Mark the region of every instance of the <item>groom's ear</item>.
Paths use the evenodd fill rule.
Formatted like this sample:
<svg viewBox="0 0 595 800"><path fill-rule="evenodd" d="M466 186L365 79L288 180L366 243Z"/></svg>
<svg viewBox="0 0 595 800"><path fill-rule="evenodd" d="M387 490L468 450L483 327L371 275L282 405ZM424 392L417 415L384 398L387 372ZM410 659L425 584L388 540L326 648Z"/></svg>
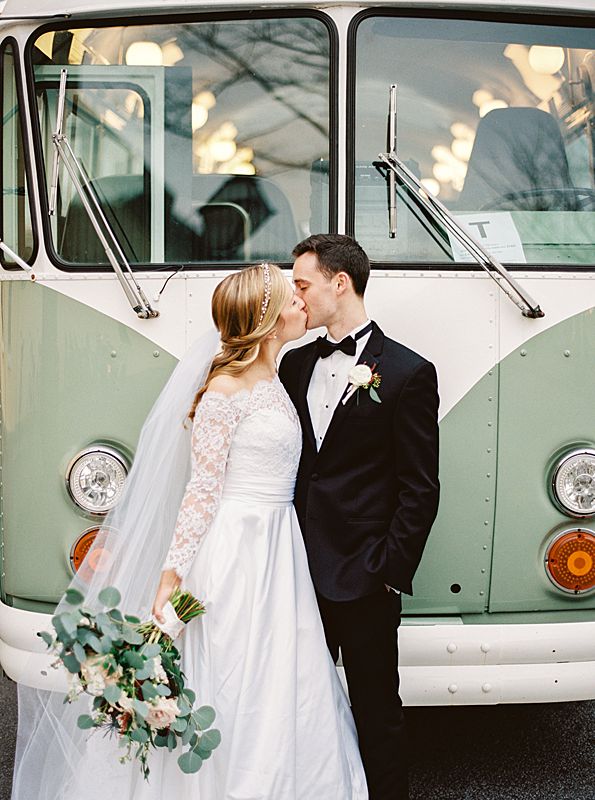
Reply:
<svg viewBox="0 0 595 800"><path fill-rule="evenodd" d="M353 291L353 285L351 277L345 272L337 272L334 277L336 292L338 296L339 296L350 290Z"/></svg>

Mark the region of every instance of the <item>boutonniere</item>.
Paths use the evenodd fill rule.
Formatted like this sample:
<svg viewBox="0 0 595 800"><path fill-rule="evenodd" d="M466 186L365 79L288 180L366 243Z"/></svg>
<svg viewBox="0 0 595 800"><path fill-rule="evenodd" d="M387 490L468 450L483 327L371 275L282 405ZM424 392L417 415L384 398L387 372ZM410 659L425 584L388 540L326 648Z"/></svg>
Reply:
<svg viewBox="0 0 595 800"><path fill-rule="evenodd" d="M344 405L352 395L360 390L367 390L371 399L378 403L382 402L377 391L381 383L382 378L380 374L374 371L377 364L373 364L372 368L365 364L359 364L352 368L348 376L349 388L343 402ZM359 402L359 393L357 396L357 402Z"/></svg>

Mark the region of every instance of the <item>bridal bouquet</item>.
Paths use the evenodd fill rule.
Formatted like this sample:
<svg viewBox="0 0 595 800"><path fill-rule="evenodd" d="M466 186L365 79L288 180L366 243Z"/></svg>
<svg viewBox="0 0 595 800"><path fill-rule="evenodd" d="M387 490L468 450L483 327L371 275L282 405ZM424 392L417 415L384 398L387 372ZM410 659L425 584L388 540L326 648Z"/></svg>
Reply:
<svg viewBox="0 0 595 800"><path fill-rule="evenodd" d="M216 716L213 708L205 705L194 710L195 694L185 684L185 677L180 667L180 654L171 638L152 622L143 622L137 617L122 614L117 607L121 599L120 593L114 587L106 587L97 596L107 610L96 613L85 607L83 595L75 589L67 589L66 600L73 608L52 617L55 636L46 631L37 633L57 656L55 667L64 666L68 673L70 688L64 702L72 702L84 693L93 696L91 713L79 715L78 726L82 729L101 728L116 735L126 750L119 760L123 763L138 757L144 778L149 779L148 759L150 748L167 747L170 752L180 743L188 749L177 759L181 770L187 773L196 772L219 744L221 738L218 730L210 728ZM204 612L204 606L189 593L176 590L169 600L179 621L184 624Z"/></svg>

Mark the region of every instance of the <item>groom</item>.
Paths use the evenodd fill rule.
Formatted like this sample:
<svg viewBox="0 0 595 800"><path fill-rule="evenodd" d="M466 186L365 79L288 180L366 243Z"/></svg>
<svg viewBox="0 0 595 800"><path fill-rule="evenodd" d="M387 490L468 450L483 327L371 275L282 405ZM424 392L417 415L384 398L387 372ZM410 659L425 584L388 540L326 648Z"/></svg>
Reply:
<svg viewBox="0 0 595 800"><path fill-rule="evenodd" d="M329 650L335 662L341 650L371 800L407 800L408 794L405 727L401 701L398 694L397 636L401 607L400 591L412 594L412 581L437 511L439 492L438 472L437 383L435 367L418 354L384 335L376 323L369 321L363 300L370 269L368 257L354 238L335 234L318 234L303 240L294 250L293 278L297 294L305 302L309 330L325 325L328 335L285 354L280 367L280 377L301 418L304 443L296 486L295 505L303 533ZM353 372L356 363L370 368ZM370 384L370 370L376 376Z"/></svg>

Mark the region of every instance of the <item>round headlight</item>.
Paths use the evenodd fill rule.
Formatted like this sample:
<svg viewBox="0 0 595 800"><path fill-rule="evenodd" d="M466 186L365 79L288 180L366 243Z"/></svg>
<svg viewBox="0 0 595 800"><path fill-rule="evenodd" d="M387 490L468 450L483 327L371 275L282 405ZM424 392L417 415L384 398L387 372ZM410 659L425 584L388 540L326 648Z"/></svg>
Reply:
<svg viewBox="0 0 595 800"><path fill-rule="evenodd" d="M581 594L592 590L595 586L595 532L578 528L560 533L549 544L545 557L546 573L556 587L566 592L574 594Z"/></svg>
<svg viewBox="0 0 595 800"><path fill-rule="evenodd" d="M555 466L552 477L552 488L554 499L564 513L577 517L589 517L595 515L595 451L590 449L582 449L566 454Z"/></svg>
<svg viewBox="0 0 595 800"><path fill-rule="evenodd" d="M99 445L87 449L78 454L71 462L67 471L66 480L69 492L75 503L87 513L97 515L105 515L114 507L120 498L128 471L128 463L124 456L116 450L105 446Z"/></svg>

